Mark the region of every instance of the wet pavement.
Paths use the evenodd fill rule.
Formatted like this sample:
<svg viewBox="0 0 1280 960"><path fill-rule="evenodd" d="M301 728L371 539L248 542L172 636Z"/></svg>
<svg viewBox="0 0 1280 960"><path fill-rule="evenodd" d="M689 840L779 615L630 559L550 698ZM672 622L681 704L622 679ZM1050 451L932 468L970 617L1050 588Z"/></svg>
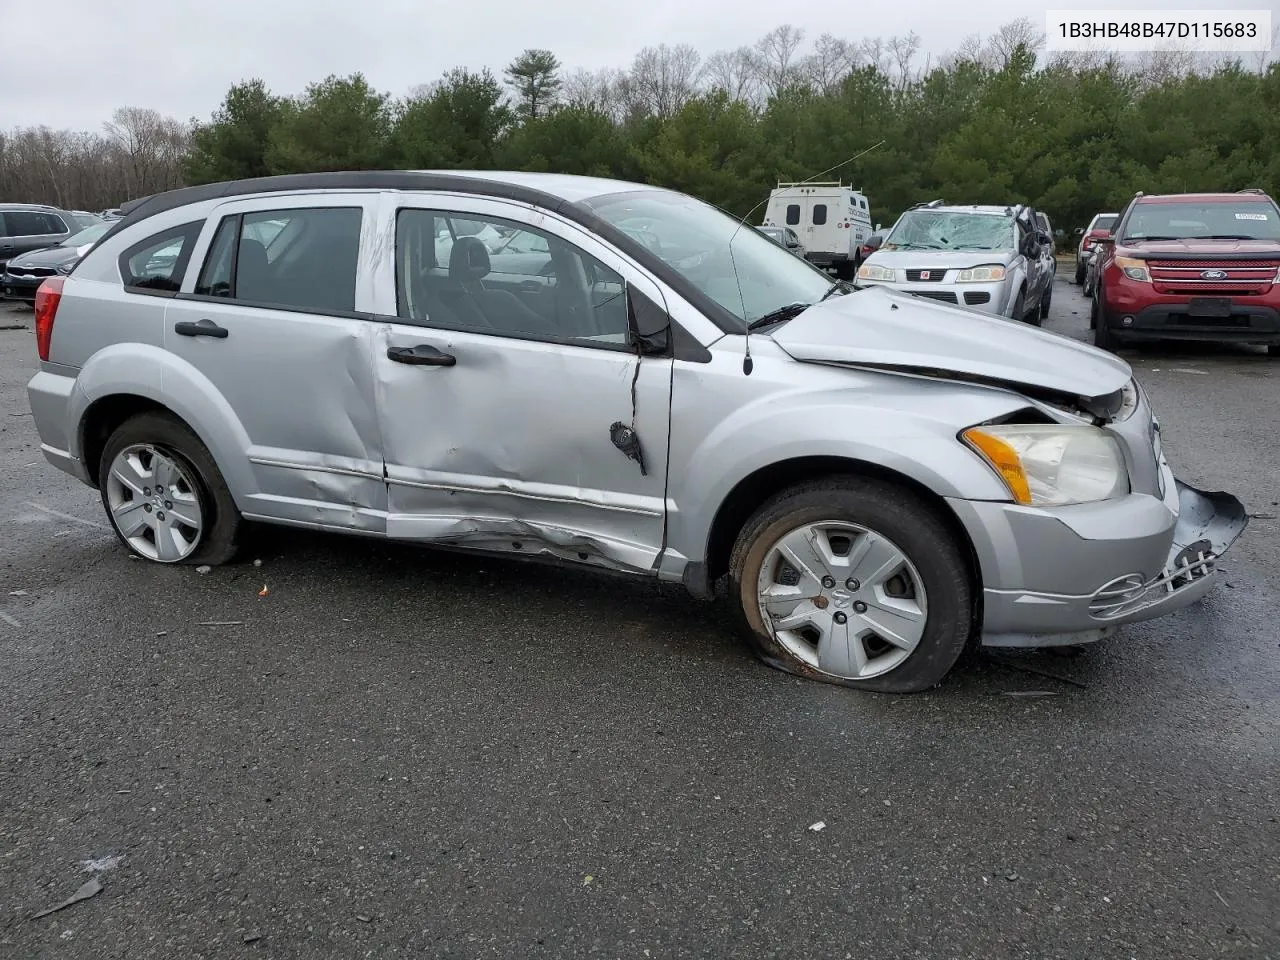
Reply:
<svg viewBox="0 0 1280 960"><path fill-rule="evenodd" d="M261 537L242 563L203 574L130 560L108 531L95 494L43 463L26 401L35 337L27 329L0 331L0 958L497 957L1061 958L1280 957L1280 634L1275 613L1280 597L1280 363L1255 350L1196 348L1127 353L1161 416L1166 450L1180 477L1199 487L1234 491L1257 516L1226 562L1226 576L1202 605L1124 632L1080 656L971 655L937 691L911 697L867 695L794 679L757 664L733 636L723 612L672 589L589 574L283 530ZM1059 282L1049 328L1085 339L1088 311L1076 287ZM32 921L94 877L103 889L89 900ZM0 326L31 324L31 312L0 310Z"/></svg>

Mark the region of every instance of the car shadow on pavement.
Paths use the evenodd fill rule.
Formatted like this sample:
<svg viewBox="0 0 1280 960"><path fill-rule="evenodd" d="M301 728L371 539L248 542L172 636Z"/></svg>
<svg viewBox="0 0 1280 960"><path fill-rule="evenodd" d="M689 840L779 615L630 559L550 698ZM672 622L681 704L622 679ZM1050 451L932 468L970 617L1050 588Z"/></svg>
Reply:
<svg viewBox="0 0 1280 960"><path fill-rule="evenodd" d="M565 565L279 527L257 527L241 561L225 570L246 584L297 577L316 580L310 589L323 591L335 609L345 607L366 614L381 609L406 610L405 604L419 605L423 637L449 633L454 623L470 624L478 611L498 624L520 624L519 637L504 638L504 630L484 628L485 643L540 647L548 655L598 655L598 669L607 670L619 657L618 644L628 644L627 656L637 657L648 647L667 658L716 664L734 671L760 669L762 679L787 677L760 664L737 633L726 601L698 601L680 586ZM1072 695L1107 675L1094 648L1028 651L980 649L970 646L939 690L955 696L1024 692L1029 696ZM608 635L608 643L583 643L579 641ZM251 565L261 559L261 570Z"/></svg>

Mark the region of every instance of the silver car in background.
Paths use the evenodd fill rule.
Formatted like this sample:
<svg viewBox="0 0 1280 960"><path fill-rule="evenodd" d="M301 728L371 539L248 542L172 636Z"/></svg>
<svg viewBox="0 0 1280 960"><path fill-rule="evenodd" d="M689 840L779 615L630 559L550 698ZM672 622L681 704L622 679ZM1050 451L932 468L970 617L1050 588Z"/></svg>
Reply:
<svg viewBox="0 0 1280 960"><path fill-rule="evenodd" d="M1051 646L1099 640L1118 625L1183 608L1211 588L1217 561L1247 523L1242 505L1229 495L1200 493L1176 481L1163 455L1159 426L1125 362L1091 347L975 311L959 310L883 288L854 291L707 204L657 187L549 174L371 172L303 175L188 188L137 202L66 278L47 279L37 294L36 327L40 365L27 390L46 459L98 490L107 518L129 552L158 564L230 562L248 520L375 536L512 557L531 557L681 584L701 598L726 582L729 609L766 663L811 678L883 691L917 691L939 683L971 640L998 646Z"/></svg>
<svg viewBox="0 0 1280 960"><path fill-rule="evenodd" d="M1036 213L1031 207L971 206L949 206L938 201L918 205L902 214L878 250L869 256L857 271L857 286L881 285L945 303L969 307L1038 325L1048 313L1052 296L1055 267L1051 237L1039 226Z"/></svg>

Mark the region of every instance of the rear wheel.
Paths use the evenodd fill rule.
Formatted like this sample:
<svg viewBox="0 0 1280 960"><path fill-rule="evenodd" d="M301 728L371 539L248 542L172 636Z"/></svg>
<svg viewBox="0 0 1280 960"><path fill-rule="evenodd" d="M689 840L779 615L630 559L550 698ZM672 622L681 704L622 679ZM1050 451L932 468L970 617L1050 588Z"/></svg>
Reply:
<svg viewBox="0 0 1280 960"><path fill-rule="evenodd" d="M1083 265L1077 264L1075 272L1075 277L1074 282L1078 285L1082 285L1085 279L1086 274L1086 270Z"/></svg>
<svg viewBox="0 0 1280 960"><path fill-rule="evenodd" d="M98 474L101 499L117 536L131 552L148 560L170 564L222 564L234 556L243 521L211 455L194 433L176 417L161 413L143 413L127 420L111 435L103 451Z"/></svg>
<svg viewBox="0 0 1280 960"><path fill-rule="evenodd" d="M915 692L938 685L954 664L969 638L972 620L972 588L962 549L936 510L912 491L878 480L850 476L825 479L787 490L765 504L744 524L730 560L731 596L741 627L759 657L773 667L812 679L883 692Z"/></svg>
<svg viewBox="0 0 1280 960"><path fill-rule="evenodd" d="M1267 347L1267 352L1270 357L1280 357L1280 344L1272 344Z"/></svg>

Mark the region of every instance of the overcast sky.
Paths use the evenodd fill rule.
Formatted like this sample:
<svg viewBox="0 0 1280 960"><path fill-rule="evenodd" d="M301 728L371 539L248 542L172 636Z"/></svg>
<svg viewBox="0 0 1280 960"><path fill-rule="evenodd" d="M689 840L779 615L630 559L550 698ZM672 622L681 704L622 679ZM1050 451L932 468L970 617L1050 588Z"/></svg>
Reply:
<svg viewBox="0 0 1280 960"><path fill-rule="evenodd" d="M1039 6L1004 0L930 0L833 3L829 0L537 0L166 0L54 0L44 3L0 0L5 46L0 65L0 129L40 124L58 128L97 129L119 105L150 107L179 119L207 118L233 82L257 76L277 93L292 94L326 75L363 72L377 89L399 96L457 66L492 69L496 73L525 47L549 47L568 68L627 67L636 51L647 45L689 43L704 54L749 43L784 21L801 28L809 39L825 31L852 39L917 32L927 53L945 53L969 33L989 33L1017 16L1032 16L1042 28L1046 9L1097 9L1117 6L1095 0L1059 0ZM1123 0L1126 9L1270 8L1280 24L1280 0Z"/></svg>

